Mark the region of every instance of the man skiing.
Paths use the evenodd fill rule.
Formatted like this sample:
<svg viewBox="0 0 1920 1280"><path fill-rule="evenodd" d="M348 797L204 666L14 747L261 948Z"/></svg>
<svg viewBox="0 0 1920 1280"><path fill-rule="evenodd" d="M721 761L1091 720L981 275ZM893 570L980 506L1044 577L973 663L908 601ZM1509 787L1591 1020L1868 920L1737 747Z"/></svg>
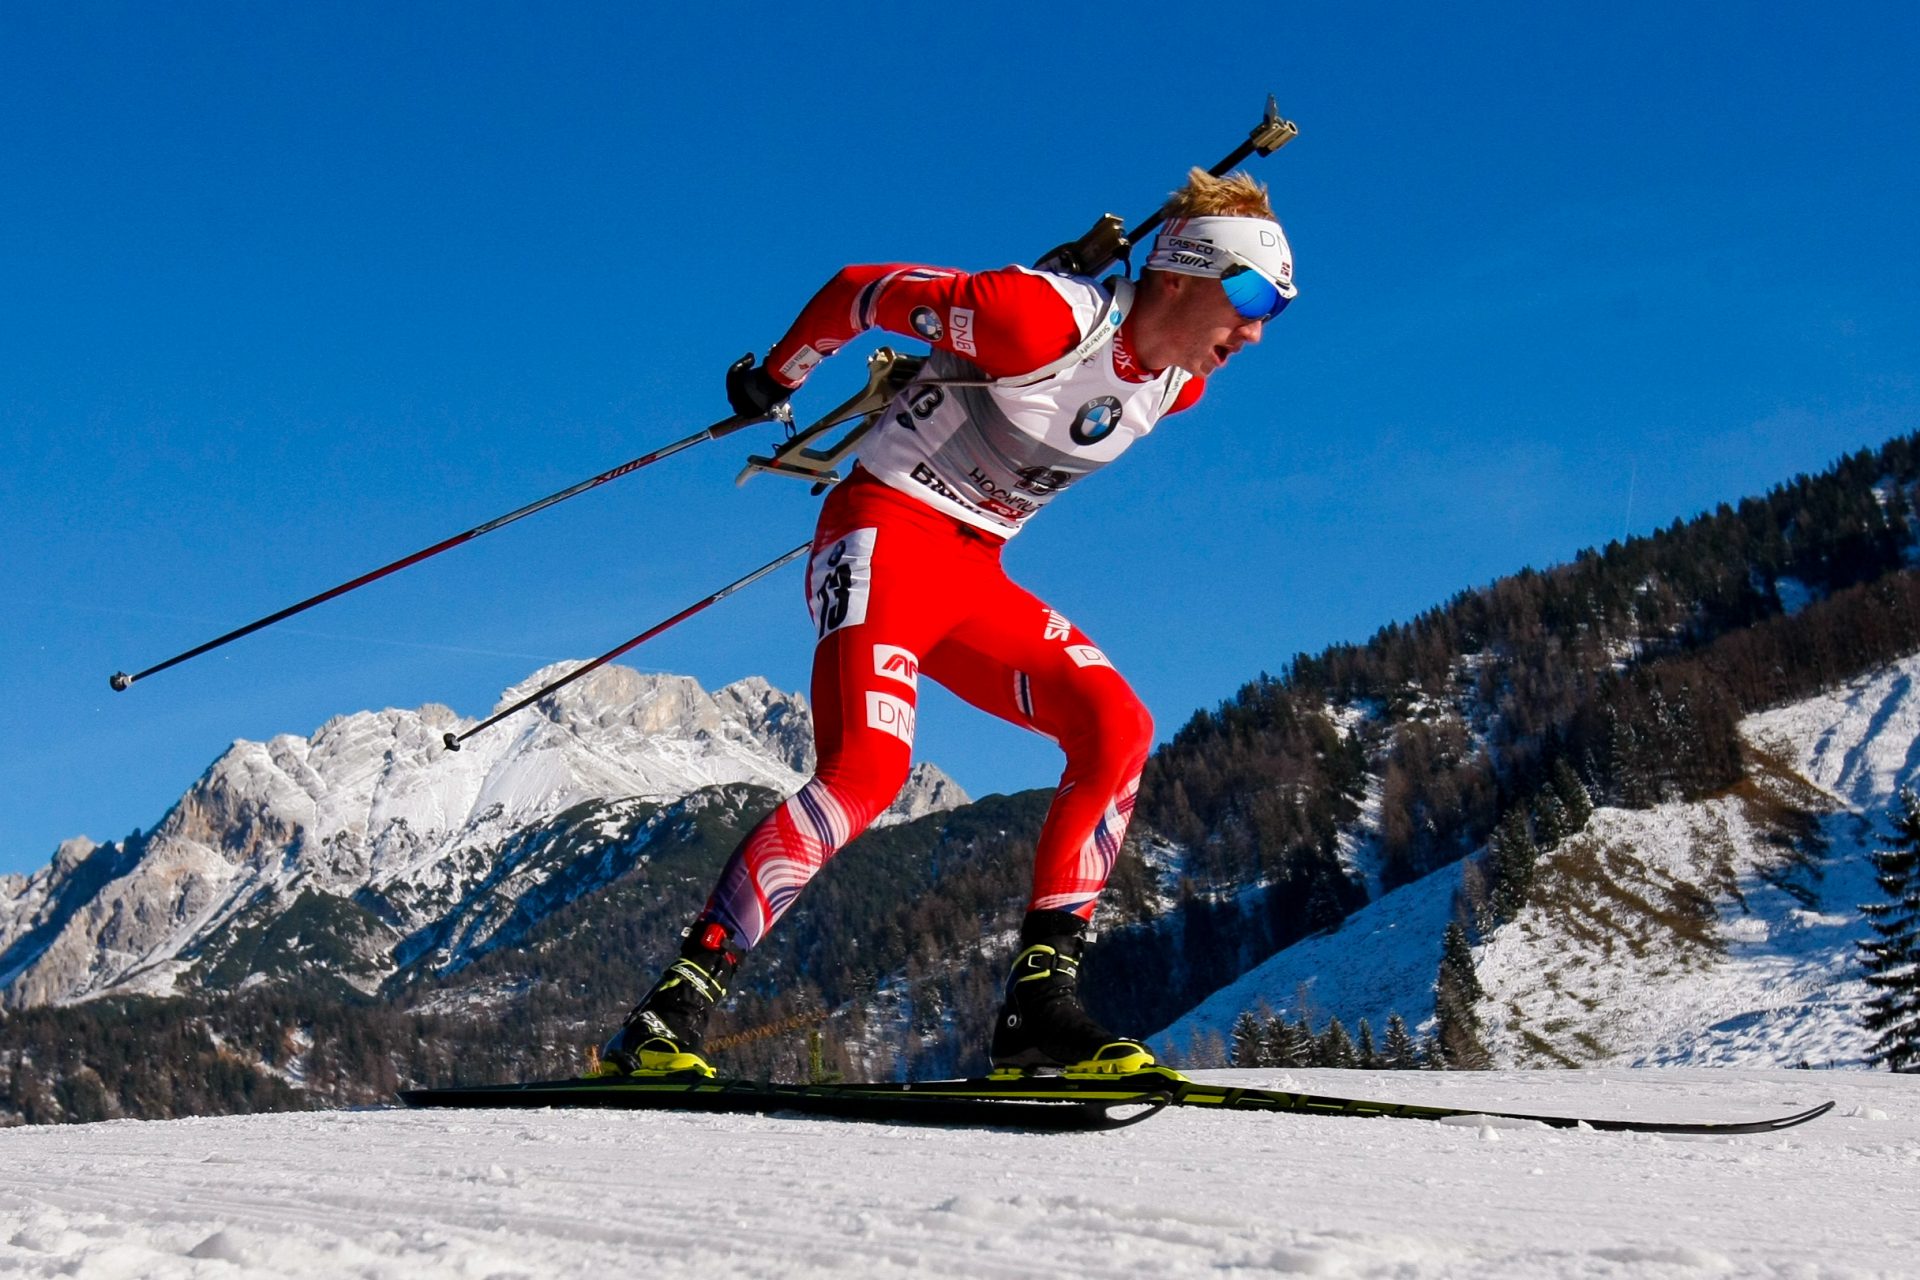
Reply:
<svg viewBox="0 0 1920 1280"><path fill-rule="evenodd" d="M1290 249L1261 185L1239 172L1220 179L1196 168L1174 199L1138 283L1117 276L1105 281L1012 267L975 273L900 264L846 267L810 301L760 366L749 356L728 370L727 394L737 413L762 413L787 400L821 360L874 326L930 342L933 352L864 440L859 466L824 502L806 579L817 642L811 679L818 764L812 779L745 836L686 935L680 955L600 1052L601 1074L713 1073L700 1055L706 1022L740 964L824 863L893 801L910 770L919 679L928 676L978 708L1054 739L1067 758L1036 847L1032 892L990 1054L995 1069L1125 1074L1154 1063L1143 1043L1109 1033L1085 1012L1075 990L1085 931L1120 848L1153 734L1148 712L1100 649L1064 617L1011 581L1000 566L1000 548L1042 507L1146 435L1160 418L1193 406L1206 382L1295 297Z"/></svg>

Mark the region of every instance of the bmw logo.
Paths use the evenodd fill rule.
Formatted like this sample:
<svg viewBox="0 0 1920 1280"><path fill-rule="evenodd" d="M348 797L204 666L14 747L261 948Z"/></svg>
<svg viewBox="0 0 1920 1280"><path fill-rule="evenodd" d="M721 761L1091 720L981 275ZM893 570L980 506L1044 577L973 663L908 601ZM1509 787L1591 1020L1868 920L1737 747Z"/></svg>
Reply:
<svg viewBox="0 0 1920 1280"><path fill-rule="evenodd" d="M1122 419L1122 404L1115 396L1102 396L1089 401L1080 408L1070 429L1071 439L1081 445L1092 445L1111 435Z"/></svg>
<svg viewBox="0 0 1920 1280"><path fill-rule="evenodd" d="M929 342L938 342L944 334L944 329L935 311L929 307L924 306L914 309L910 315L910 323L914 331Z"/></svg>

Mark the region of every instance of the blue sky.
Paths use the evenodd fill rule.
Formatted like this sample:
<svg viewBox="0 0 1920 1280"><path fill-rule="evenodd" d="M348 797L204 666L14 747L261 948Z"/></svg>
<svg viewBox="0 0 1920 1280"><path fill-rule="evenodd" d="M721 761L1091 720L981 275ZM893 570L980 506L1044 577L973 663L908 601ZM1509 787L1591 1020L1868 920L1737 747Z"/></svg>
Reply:
<svg viewBox="0 0 1920 1280"><path fill-rule="evenodd" d="M541 663L598 653L807 536L816 503L797 483L731 483L753 433L708 445L115 695L107 674L140 669L214 634L623 461L722 416L725 363L772 341L815 288L847 261L915 260L977 268L1030 259L1111 209L1130 223L1244 136L1272 91L1302 137L1252 170L1270 184L1295 247L1302 300L1186 414L1047 513L1008 550L1010 569L1106 647L1170 733L1262 670L1417 612L1464 588L1747 495L1920 424L1920 265L1911 224L1920 194L1911 94L1920 23L1911 6L1692 5L1109 8L818 6L771 16L761 7L108 4L0 5L0 548L11 571L0 631L9 731L0 743L0 872L41 866L61 838L149 827L232 739L311 732L334 713L439 701L474 716ZM794 568L631 656L714 686L750 673L803 689L810 637ZM1058 773L1053 748L938 696L923 709L919 749L977 793L1047 784ZM825 365L799 406L824 410L859 383L858 355Z"/></svg>

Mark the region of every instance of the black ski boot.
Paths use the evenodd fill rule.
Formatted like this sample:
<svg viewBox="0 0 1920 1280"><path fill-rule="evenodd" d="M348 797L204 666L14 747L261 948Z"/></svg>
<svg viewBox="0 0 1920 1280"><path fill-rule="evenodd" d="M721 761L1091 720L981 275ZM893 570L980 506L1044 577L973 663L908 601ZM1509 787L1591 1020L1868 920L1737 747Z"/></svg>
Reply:
<svg viewBox="0 0 1920 1280"><path fill-rule="evenodd" d="M700 1054L709 1015L725 993L739 962L739 955L730 947L726 927L714 922L695 922L682 946L680 956L628 1016L619 1031L600 1049L594 1076L660 1075L691 1071L712 1077L716 1072Z"/></svg>
<svg viewBox="0 0 1920 1280"><path fill-rule="evenodd" d="M1098 1024L1082 1007L1076 991L1085 922L1070 912L1036 911L1026 915L1021 934L1022 949L1014 963L1004 1003L996 1022L990 1054L995 1075L1024 1074L1053 1069L1067 1074L1126 1074L1153 1066L1155 1059L1143 1043L1117 1036Z"/></svg>

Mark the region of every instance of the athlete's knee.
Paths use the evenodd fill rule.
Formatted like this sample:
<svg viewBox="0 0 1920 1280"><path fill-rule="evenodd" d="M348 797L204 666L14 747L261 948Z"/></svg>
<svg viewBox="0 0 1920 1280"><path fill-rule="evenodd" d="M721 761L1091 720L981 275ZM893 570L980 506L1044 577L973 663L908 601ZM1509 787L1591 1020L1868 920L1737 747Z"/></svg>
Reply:
<svg viewBox="0 0 1920 1280"><path fill-rule="evenodd" d="M1143 702L1128 688L1122 708L1115 713L1118 721L1115 731L1116 740L1124 742L1129 753L1144 761L1154 742L1155 725L1151 713Z"/></svg>
<svg viewBox="0 0 1920 1280"><path fill-rule="evenodd" d="M1064 744L1071 759L1118 773L1136 773L1150 752L1154 741L1154 724L1150 711L1130 688L1122 684L1114 692L1105 694L1094 703L1074 734Z"/></svg>
<svg viewBox="0 0 1920 1280"><path fill-rule="evenodd" d="M1109 753L1116 756L1144 758L1151 748L1154 734L1154 722L1148 709L1130 687L1122 685L1117 691L1102 698L1098 704L1095 718Z"/></svg>
<svg viewBox="0 0 1920 1280"><path fill-rule="evenodd" d="M862 830L899 795L911 771L911 757L906 753L899 753L897 757L856 759L830 758L821 761L809 786L826 792L847 815L851 825Z"/></svg>

